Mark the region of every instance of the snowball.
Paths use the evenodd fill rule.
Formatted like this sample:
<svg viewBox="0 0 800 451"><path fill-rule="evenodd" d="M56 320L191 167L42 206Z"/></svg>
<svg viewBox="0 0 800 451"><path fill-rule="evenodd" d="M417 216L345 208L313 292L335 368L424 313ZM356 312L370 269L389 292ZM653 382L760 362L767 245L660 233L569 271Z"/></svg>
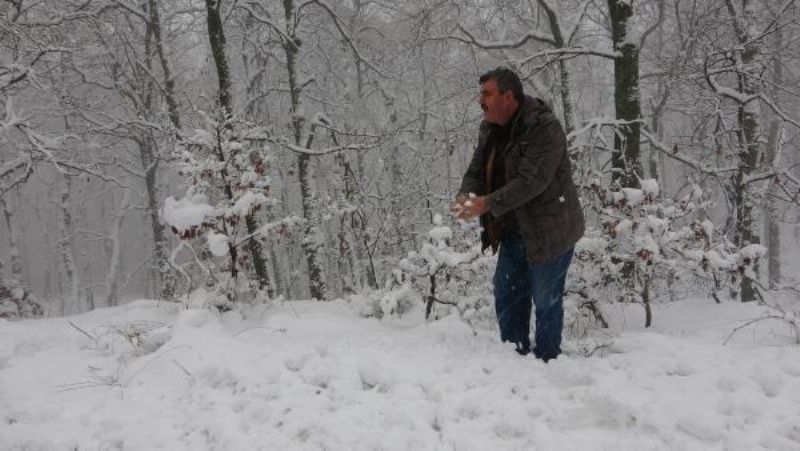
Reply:
<svg viewBox="0 0 800 451"><path fill-rule="evenodd" d="M213 255L219 257L223 257L227 255L229 250L228 244L229 242L227 235L211 231L207 236L207 242L209 249Z"/></svg>
<svg viewBox="0 0 800 451"><path fill-rule="evenodd" d="M199 226L205 221L208 216L212 216L214 212L214 208L207 204L206 197L200 193L192 196L188 196L181 199L177 200L172 197L168 197L162 210L162 217L165 223L179 230L185 230Z"/></svg>

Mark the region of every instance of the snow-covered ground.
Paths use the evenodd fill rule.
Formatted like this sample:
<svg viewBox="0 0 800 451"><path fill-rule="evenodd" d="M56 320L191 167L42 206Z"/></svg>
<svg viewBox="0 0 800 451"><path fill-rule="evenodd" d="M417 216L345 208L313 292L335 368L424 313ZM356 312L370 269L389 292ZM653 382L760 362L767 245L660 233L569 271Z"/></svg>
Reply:
<svg viewBox="0 0 800 451"><path fill-rule="evenodd" d="M800 449L800 351L782 322L763 321L741 330L723 346L724 339L735 327L764 314L763 307L695 299L656 307L654 328L643 330L640 310L630 306L611 313L620 331L590 358L577 351L582 343L567 341L567 354L548 364L516 354L489 330L473 330L454 316L428 324L415 317L381 321L361 318L344 302L318 303L298 302L250 310L245 318L235 311L220 315L201 309L186 309L174 304L143 301L73 317L16 322L0 321L0 450L279 450L302 449L351 450L453 450L722 449Z"/></svg>

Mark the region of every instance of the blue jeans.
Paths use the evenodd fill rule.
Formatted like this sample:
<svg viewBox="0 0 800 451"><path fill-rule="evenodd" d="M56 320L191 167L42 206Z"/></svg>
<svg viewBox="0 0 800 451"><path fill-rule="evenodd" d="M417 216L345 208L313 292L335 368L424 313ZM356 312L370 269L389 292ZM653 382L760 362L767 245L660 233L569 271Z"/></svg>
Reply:
<svg viewBox="0 0 800 451"><path fill-rule="evenodd" d="M496 312L502 341L515 342L518 352L525 354L530 350L530 325L532 302L535 306L535 331L533 352L536 357L546 361L557 357L560 353L563 324L563 299L566 277L574 252L573 247L562 255L539 264L530 264L527 260L523 241L518 232L509 232L503 239L500 246L497 266L493 280Z"/></svg>

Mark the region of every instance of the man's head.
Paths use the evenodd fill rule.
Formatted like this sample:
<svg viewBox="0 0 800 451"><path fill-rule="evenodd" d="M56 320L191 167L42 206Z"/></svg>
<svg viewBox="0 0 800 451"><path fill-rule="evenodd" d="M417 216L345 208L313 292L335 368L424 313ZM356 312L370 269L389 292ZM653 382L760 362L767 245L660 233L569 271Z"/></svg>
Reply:
<svg viewBox="0 0 800 451"><path fill-rule="evenodd" d="M484 118L487 122L500 125L506 125L514 115L523 99L524 94L521 82L518 76L508 68L499 67L480 76L480 94L479 101L484 114Z"/></svg>

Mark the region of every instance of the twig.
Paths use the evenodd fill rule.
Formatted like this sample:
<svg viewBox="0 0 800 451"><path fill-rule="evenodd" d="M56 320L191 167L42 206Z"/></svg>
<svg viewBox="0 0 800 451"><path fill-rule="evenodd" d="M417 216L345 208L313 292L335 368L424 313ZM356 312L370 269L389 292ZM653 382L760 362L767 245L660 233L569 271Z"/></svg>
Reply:
<svg viewBox="0 0 800 451"><path fill-rule="evenodd" d="M279 332L284 333L288 330L285 327L275 328L263 326L258 326L256 327L248 328L238 332L237 333L233 335L233 337L237 337L246 332L253 331L251 330L265 329L269 330L273 332Z"/></svg>
<svg viewBox="0 0 800 451"><path fill-rule="evenodd" d="M192 373L182 365L174 358L171 358L172 362L177 366L191 379L193 379L194 378Z"/></svg>
<svg viewBox="0 0 800 451"><path fill-rule="evenodd" d="M78 331L96 343L97 342L97 338L79 327L77 325L70 321L68 321L68 325L69 324Z"/></svg>
<svg viewBox="0 0 800 451"><path fill-rule="evenodd" d="M723 345L726 345L731 338L740 330L758 322L765 320L772 319L786 319L782 316L774 315L768 315L763 317L750 320L743 324L733 329L726 338L723 342Z"/></svg>

